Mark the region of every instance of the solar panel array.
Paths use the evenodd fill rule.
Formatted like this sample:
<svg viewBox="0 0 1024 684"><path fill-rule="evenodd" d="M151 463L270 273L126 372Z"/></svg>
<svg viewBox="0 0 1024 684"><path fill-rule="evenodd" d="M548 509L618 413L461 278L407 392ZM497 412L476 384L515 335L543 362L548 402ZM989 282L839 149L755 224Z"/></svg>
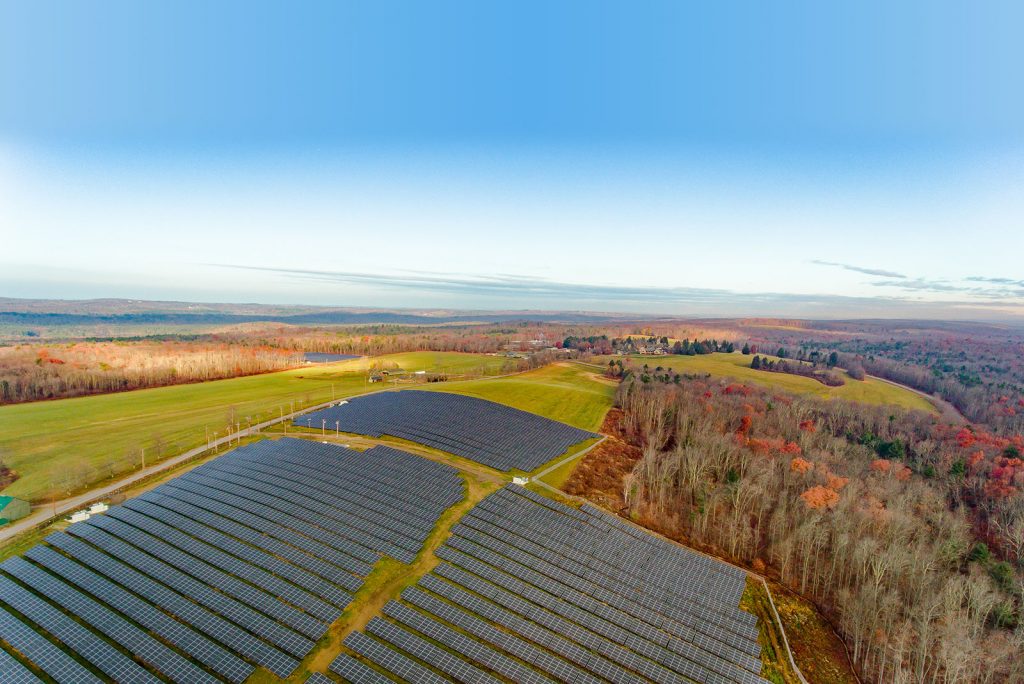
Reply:
<svg viewBox="0 0 1024 684"><path fill-rule="evenodd" d="M353 683L414 682L523 682L528 684L573 683L693 682L763 684L756 618L738 608L747 576L740 570L675 545L587 504L577 511L512 484L484 499L454 527L452 536L437 552L442 561L434 571L403 592L400 601L390 601L362 632L352 632L344 643L352 653L343 653L329 667L336 674Z"/></svg>
<svg viewBox="0 0 1024 684"><path fill-rule="evenodd" d="M311 363L329 363L360 358L358 355L329 353L305 352L304 355L304 361Z"/></svg>
<svg viewBox="0 0 1024 684"><path fill-rule="evenodd" d="M382 554L407 563L416 557L443 511L464 497L457 469L382 446L363 452L297 439L259 442L228 453L102 514L46 537L44 543L0 564L0 682L37 682L39 671L58 682L242 682L260 665L281 677L289 676L350 602L353 595Z"/></svg>
<svg viewBox="0 0 1024 684"><path fill-rule="evenodd" d="M529 472L562 454L571 446L599 435L524 411L477 398L442 392L406 390L371 394L309 414L295 421L298 426L335 427L341 431L377 437L388 435L427 445L503 471L515 469Z"/></svg>

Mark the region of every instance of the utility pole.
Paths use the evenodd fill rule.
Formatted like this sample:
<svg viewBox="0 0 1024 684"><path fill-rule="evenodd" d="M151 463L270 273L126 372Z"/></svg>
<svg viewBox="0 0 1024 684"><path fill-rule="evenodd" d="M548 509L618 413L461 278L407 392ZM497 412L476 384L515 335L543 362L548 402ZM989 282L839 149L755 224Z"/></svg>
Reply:
<svg viewBox="0 0 1024 684"><path fill-rule="evenodd" d="M322 419L322 435L326 436L325 435L325 431L326 419Z"/></svg>
<svg viewBox="0 0 1024 684"><path fill-rule="evenodd" d="M340 436L340 429L339 424L340 426L340 420L336 421L336 436Z"/></svg>

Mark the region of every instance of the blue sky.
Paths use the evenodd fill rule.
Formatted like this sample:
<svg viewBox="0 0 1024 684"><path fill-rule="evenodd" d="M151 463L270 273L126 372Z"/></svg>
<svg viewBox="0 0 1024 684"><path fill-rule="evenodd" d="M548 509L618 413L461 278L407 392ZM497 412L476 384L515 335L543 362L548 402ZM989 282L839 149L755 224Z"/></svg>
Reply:
<svg viewBox="0 0 1024 684"><path fill-rule="evenodd" d="M1018 317L1024 314L1024 197L1024 89L1019 88L1024 10L1019 3L530 3L0 2L0 297L107 297L382 306L609 310L711 315Z"/></svg>

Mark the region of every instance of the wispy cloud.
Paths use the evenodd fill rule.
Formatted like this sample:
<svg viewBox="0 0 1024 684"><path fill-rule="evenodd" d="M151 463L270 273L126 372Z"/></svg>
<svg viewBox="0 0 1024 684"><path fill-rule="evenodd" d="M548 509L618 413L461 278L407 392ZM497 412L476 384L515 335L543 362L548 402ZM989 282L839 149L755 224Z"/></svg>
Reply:
<svg viewBox="0 0 1024 684"><path fill-rule="evenodd" d="M933 280L921 278L901 280L873 281L869 284L876 287L888 287L901 289L907 291L965 295L974 300L998 301L1012 299L1024 299L1024 282L1000 278L969 277L956 283L945 280Z"/></svg>
<svg viewBox="0 0 1024 684"><path fill-rule="evenodd" d="M922 302L913 297L895 296L857 297L825 294L743 293L726 289L583 284L512 274L485 275L403 270L391 273L376 273L342 270L333 271L231 264L207 264L215 267L268 273L299 281L357 285L420 294L426 293L455 296L464 301L468 298L483 298L489 303L510 303L527 308L551 307L609 311L631 311L650 310L698 312L726 316L765 313L834 318L848 316L911 316L940 318L953 309L983 309L998 301L1020 310L1017 315L1024 314L1024 308L996 297L984 303L966 296L949 300ZM918 280L890 280L872 283L879 286L892 285L909 292L928 290L955 294L963 291L955 286Z"/></svg>
<svg viewBox="0 0 1024 684"><path fill-rule="evenodd" d="M844 263L819 260L816 259L811 262L818 265L835 267L850 271L874 276L903 279L908 277L900 273L882 269L863 267Z"/></svg>
<svg viewBox="0 0 1024 684"><path fill-rule="evenodd" d="M876 281L869 283L873 286L880 287L894 287L910 291L924 291L948 293L959 292L964 293L977 292L981 292L983 288L950 284L948 281L919 279L905 280Z"/></svg>
<svg viewBox="0 0 1024 684"><path fill-rule="evenodd" d="M468 295L510 295L532 297L591 300L686 302L708 303L725 301L738 296L731 290L703 288L668 288L608 285L595 285L555 281L549 279L510 274L485 275L412 271L388 274L347 271L330 271L303 269L249 266L229 264L211 264L220 267L268 272L298 279L342 283L364 284L372 286ZM756 298L772 295L747 295Z"/></svg>
<svg viewBox="0 0 1024 684"><path fill-rule="evenodd" d="M984 283L1004 285L1012 285L1024 287L1024 279L1017 279L1001 277L969 276L965 279L966 281Z"/></svg>

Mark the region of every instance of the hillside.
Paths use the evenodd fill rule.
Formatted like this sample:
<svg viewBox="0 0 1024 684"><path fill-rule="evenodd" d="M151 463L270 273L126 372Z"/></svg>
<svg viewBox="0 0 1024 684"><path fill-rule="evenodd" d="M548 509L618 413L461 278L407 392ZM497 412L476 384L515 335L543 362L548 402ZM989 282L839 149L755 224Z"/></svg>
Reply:
<svg viewBox="0 0 1024 684"><path fill-rule="evenodd" d="M916 393L889 383L870 377L863 381L848 379L844 385L837 387L829 387L814 379L781 373L775 373L755 370L750 367L752 357L738 353L714 353L705 355L685 356L651 356L633 355L626 357L635 365L642 368L645 363L652 371L659 367L683 374L696 375L708 374L713 377L729 378L783 391L809 395L827 399L836 398L876 405L894 405L909 409L937 412L935 408L927 399ZM608 357L595 357L594 363L606 364Z"/></svg>

